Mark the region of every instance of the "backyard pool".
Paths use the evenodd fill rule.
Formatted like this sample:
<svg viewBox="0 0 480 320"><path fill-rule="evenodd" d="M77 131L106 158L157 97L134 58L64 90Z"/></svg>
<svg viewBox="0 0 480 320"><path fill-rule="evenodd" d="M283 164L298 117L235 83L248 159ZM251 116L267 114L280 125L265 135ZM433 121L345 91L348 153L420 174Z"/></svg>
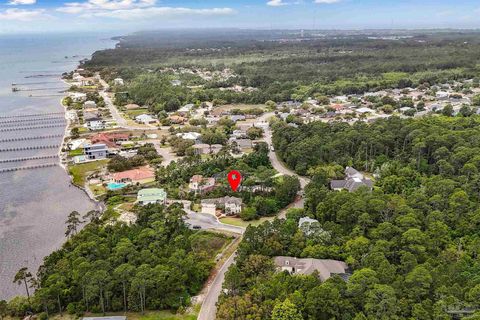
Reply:
<svg viewBox="0 0 480 320"><path fill-rule="evenodd" d="M127 185L124 183L114 183L112 182L107 184L107 188L110 190L116 190L121 189Z"/></svg>

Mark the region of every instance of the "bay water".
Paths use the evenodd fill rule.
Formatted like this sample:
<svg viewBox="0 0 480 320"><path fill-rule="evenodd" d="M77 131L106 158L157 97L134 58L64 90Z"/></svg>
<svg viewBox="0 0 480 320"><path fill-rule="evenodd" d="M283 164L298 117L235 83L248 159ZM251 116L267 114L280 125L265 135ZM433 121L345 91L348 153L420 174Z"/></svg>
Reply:
<svg viewBox="0 0 480 320"><path fill-rule="evenodd" d="M34 275L42 262L44 257L60 247L65 240L65 221L69 213L74 210L84 213L96 206L81 189L71 186L69 177L63 168L57 165L39 168L5 172L6 168L17 168L34 167L59 163L58 153L65 129L64 112L61 102L66 86L61 79L61 74L75 69L80 60L89 58L94 51L115 47L116 42L111 39L112 34L86 34L82 33L64 34L0 35L0 300L9 299L16 295L25 295L25 288L12 282L15 274L21 267L27 267ZM11 150L19 148L29 148L26 150ZM13 87L22 91L12 92ZM21 160L33 157L37 158L32 160Z"/></svg>

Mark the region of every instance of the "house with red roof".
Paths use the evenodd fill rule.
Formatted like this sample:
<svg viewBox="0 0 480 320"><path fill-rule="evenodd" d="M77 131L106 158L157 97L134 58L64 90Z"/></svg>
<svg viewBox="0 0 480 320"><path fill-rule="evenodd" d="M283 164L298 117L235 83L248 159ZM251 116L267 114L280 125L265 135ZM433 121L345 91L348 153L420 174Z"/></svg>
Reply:
<svg viewBox="0 0 480 320"><path fill-rule="evenodd" d="M139 184L143 184L155 181L155 170L149 166L143 166L141 167L111 174L111 181L118 183Z"/></svg>

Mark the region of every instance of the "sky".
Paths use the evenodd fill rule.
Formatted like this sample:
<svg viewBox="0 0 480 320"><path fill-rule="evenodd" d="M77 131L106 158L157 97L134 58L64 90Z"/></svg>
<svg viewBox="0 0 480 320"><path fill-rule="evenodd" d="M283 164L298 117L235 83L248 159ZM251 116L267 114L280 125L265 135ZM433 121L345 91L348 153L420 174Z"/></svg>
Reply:
<svg viewBox="0 0 480 320"><path fill-rule="evenodd" d="M475 18L480 14L480 1L476 0L307 0L127 0L0 0L0 33L6 34L40 32L103 31L130 32L142 30L166 29L217 28L270 29L362 29L467 28L480 28L480 19Z"/></svg>

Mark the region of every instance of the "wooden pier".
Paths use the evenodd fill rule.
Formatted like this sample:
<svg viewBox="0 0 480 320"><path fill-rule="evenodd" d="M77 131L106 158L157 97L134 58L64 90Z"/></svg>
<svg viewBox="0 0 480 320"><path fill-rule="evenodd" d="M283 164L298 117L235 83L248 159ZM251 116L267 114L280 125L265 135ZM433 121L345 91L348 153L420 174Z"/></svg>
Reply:
<svg viewBox="0 0 480 320"><path fill-rule="evenodd" d="M17 171L22 170L27 170L43 168L58 166L58 163L48 163L46 164L42 164L29 166L19 167L6 168L0 169L0 173L4 173Z"/></svg>
<svg viewBox="0 0 480 320"><path fill-rule="evenodd" d="M48 145L30 146L20 147L4 148L0 148L0 152L4 152L23 151L32 150L51 149L55 149L60 148L61 145L59 144L51 144L53 145Z"/></svg>
<svg viewBox="0 0 480 320"><path fill-rule="evenodd" d="M4 159L0 159L0 163L4 163L21 162L33 160L38 160L49 159L58 158L58 157L57 153L56 155L37 156L27 157L18 158Z"/></svg>
<svg viewBox="0 0 480 320"><path fill-rule="evenodd" d="M66 124L64 123L57 123L59 124L54 124L35 126L16 127L14 127L0 128L0 132L15 131L26 130L37 129L48 128L61 127L65 127Z"/></svg>
<svg viewBox="0 0 480 320"><path fill-rule="evenodd" d="M51 135L42 135L26 137L18 137L10 138L0 139L0 143L10 142L23 141L33 140L42 139L48 139L52 138L63 137L63 134L53 134Z"/></svg>

